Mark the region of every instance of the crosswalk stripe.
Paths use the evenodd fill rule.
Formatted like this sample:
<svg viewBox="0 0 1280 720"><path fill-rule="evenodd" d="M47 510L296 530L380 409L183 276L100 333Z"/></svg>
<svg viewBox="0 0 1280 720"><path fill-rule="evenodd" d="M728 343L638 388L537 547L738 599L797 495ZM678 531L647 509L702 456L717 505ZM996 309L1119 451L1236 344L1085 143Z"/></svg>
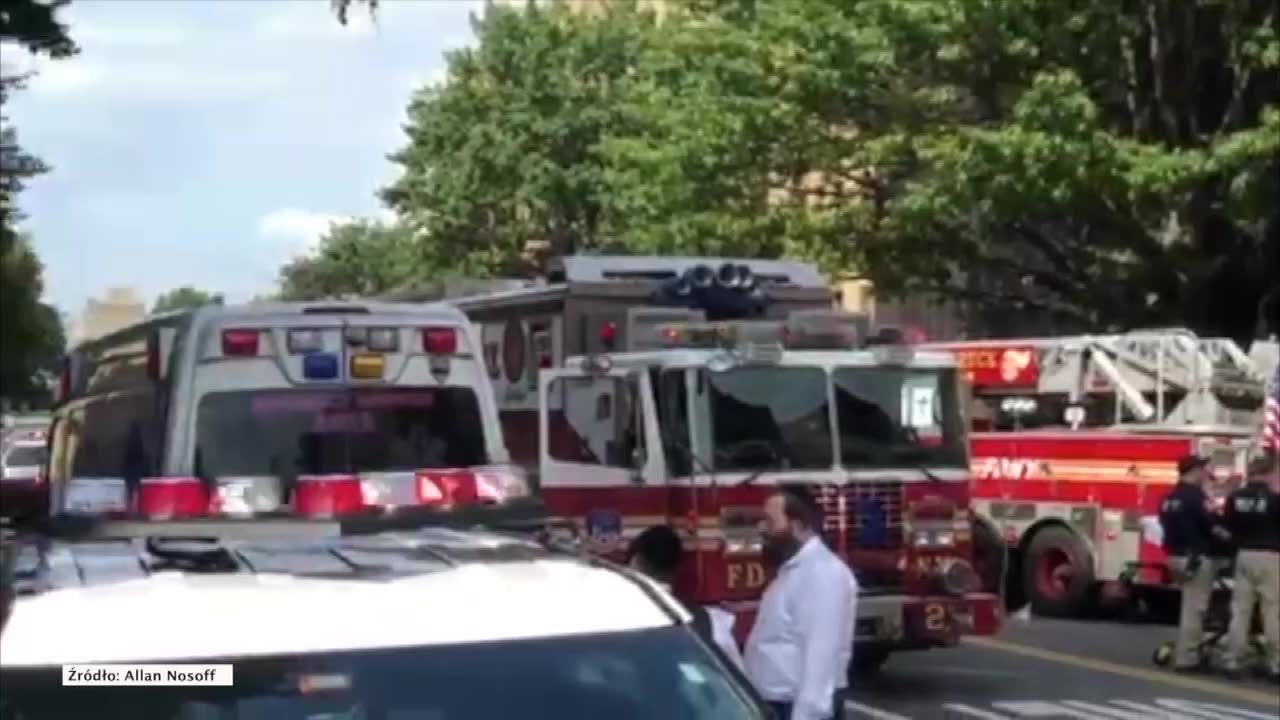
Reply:
<svg viewBox="0 0 1280 720"><path fill-rule="evenodd" d="M980 719L981 720L1011 720L1008 716L972 707L968 705L960 704L945 704L942 708L952 714L957 714Z"/></svg>
<svg viewBox="0 0 1280 720"><path fill-rule="evenodd" d="M1062 704L1076 710L1080 710L1094 715L1100 720L1163 720L1162 713L1158 713L1154 716L1148 713L1136 712L1131 709L1117 709L1094 703L1072 700L1064 700Z"/></svg>
<svg viewBox="0 0 1280 720"><path fill-rule="evenodd" d="M846 709L877 720L912 720L908 717L882 710L850 700L846 700L845 705Z"/></svg>
<svg viewBox="0 0 1280 720"><path fill-rule="evenodd" d="M1221 714L1209 713L1184 708L1177 711L1161 708L1153 705L1125 700L1112 700L1111 704L1146 713L1150 717L1159 718L1163 720L1197 720L1204 718L1211 720L1222 720Z"/></svg>

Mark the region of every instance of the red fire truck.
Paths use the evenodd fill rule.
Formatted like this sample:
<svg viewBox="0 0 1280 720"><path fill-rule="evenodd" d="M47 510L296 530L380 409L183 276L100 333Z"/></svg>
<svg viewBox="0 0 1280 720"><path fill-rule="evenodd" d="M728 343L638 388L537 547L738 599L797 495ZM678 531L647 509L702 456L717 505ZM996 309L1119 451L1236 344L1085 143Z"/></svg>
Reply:
<svg viewBox="0 0 1280 720"><path fill-rule="evenodd" d="M1010 549L1011 594L1024 596L1040 614L1077 615L1102 598L1119 601L1171 587L1159 542L1158 505L1176 481L1176 460L1193 452L1210 458L1223 495L1241 475L1256 439L1265 378L1234 342L1220 338L1199 338L1187 330L1173 329L1099 335L932 344L927 347L953 351L973 390L972 419L973 506L1001 531Z"/></svg>
<svg viewBox="0 0 1280 720"><path fill-rule="evenodd" d="M808 486L823 507L827 541L854 569L861 586L855 670L877 668L892 651L954 645L962 635L996 633L1003 615L998 590L1004 551L998 535L970 513L968 439L962 412L967 391L950 352L918 352L903 344L858 345L868 334L867 319L835 312L827 280L815 267L804 263L690 258L572 257L561 260L543 285L453 299L479 325L512 459L537 465L540 492L549 510L596 553L615 554L634 536L652 524L669 523L683 534L690 558L676 591L706 603L719 603L739 614L738 633L746 634L768 575L759 547L760 506L772 487L793 483Z"/></svg>

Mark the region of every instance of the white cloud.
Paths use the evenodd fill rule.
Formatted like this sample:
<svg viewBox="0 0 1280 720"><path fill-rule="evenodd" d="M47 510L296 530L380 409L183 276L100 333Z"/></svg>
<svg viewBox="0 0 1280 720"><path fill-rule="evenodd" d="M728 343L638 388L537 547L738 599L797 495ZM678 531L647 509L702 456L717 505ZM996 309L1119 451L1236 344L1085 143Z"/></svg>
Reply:
<svg viewBox="0 0 1280 720"><path fill-rule="evenodd" d="M292 208L283 208L271 212L264 216L259 223L259 232L268 239L279 242L284 250L295 255L303 254L315 248L319 240L328 230L332 224L352 220L350 216L328 214Z"/></svg>

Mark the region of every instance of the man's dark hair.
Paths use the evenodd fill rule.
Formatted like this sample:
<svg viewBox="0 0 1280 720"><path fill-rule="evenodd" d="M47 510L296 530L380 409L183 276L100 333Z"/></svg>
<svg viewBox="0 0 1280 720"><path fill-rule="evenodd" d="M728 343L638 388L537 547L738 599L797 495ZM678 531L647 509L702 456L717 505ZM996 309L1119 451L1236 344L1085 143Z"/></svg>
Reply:
<svg viewBox="0 0 1280 720"><path fill-rule="evenodd" d="M638 558L644 572L660 580L669 582L673 580L680 563L683 546L679 536L669 525L655 525L646 529L632 540L628 548L628 558Z"/></svg>
<svg viewBox="0 0 1280 720"><path fill-rule="evenodd" d="M808 490L802 487L788 486L779 488L777 494L783 498L783 508L785 517L789 520L800 523L805 528L815 532L820 532L822 527L822 515L821 510L813 496Z"/></svg>

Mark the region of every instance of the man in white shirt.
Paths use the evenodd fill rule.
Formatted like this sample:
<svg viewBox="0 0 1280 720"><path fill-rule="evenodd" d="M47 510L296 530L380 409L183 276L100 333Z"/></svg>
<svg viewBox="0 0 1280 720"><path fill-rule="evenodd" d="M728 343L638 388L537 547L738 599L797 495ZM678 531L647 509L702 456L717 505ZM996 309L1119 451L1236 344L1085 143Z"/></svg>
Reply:
<svg viewBox="0 0 1280 720"><path fill-rule="evenodd" d="M683 545L677 533L668 525L657 525L647 528L632 541L628 548L629 563L632 568L652 578L674 595L674 582L682 557ZM716 648L741 671L743 667L742 656L732 633L736 619L733 614L720 608L706 607L677 597L693 617L693 628L703 641Z"/></svg>
<svg viewBox="0 0 1280 720"><path fill-rule="evenodd" d="M776 577L764 593L753 628L747 642L744 659L748 677L783 720L841 720L843 716L849 664L852 657L858 590L856 580L846 564L828 549L820 536L821 514L813 500L801 490L790 488L775 493L765 502L764 551L766 561L777 569Z"/></svg>

